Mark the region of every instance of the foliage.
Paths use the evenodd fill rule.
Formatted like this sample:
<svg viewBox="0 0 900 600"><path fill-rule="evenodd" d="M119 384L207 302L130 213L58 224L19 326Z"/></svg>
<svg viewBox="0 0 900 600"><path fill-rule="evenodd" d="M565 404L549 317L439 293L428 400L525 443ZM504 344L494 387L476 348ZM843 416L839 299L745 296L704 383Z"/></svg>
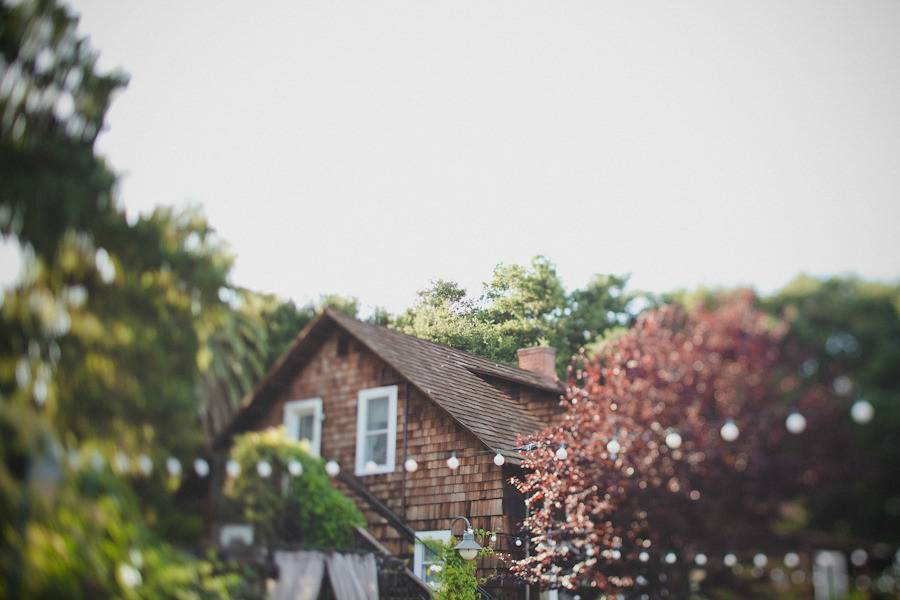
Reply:
<svg viewBox="0 0 900 600"><path fill-rule="evenodd" d="M480 597L476 590L478 586L484 582L476 577L476 560L464 560L455 549L459 540L451 536L449 540L445 543L435 540L425 542L429 549L437 555L439 569L435 569L433 574L438 584L434 594L434 600L476 600ZM483 549L478 553L479 558L493 555L493 549L484 542L490 536L491 532L481 530L476 532Z"/></svg>
<svg viewBox="0 0 900 600"><path fill-rule="evenodd" d="M433 282L431 287L420 292L418 303L395 319L392 326L409 334L464 350L502 362L516 363L516 349L547 343L558 350L558 366L563 370L570 358L583 347L598 343L612 331L631 322L629 305L637 296L623 293L628 278L609 275L597 275L583 288L566 292L553 264L548 258L537 256L527 265L498 265L479 298L473 300L458 284L440 279Z"/></svg>
<svg viewBox="0 0 900 600"><path fill-rule="evenodd" d="M658 570L667 574L669 587L686 596L684 562L698 552L721 554L770 547L777 542L776 529L784 530L790 501L808 492L833 471L830 449L846 440L843 415L833 409L826 389L799 377L784 348L787 325L753 309L754 297L740 293L709 308L702 306L692 313L670 305L643 315L631 330L572 372L567 393L568 409L564 423L533 438L536 447L525 454L525 475L517 483L532 511L524 523L535 543L535 552L513 565L513 570L532 581L569 588L591 588L615 592L632 588L640 575L648 589L659 584ZM794 409L805 414L809 431L830 431L826 443L814 444L808 434L794 437L784 429L785 416ZM719 430L731 420L739 427L739 438L725 442ZM673 551L679 562L668 568L660 557ZM568 459L558 460L554 453L561 444L568 445ZM641 552L648 552L653 560L641 562Z"/></svg>
<svg viewBox="0 0 900 600"><path fill-rule="evenodd" d="M804 276L796 279L782 290L763 300L763 307L775 315L783 314L792 322L787 342L790 351L803 361L803 373L806 378L833 389L837 409L849 419L851 405L862 398L873 405L875 417L870 423L854 425L850 443L839 451L844 470L810 500L811 519L815 526L838 533L883 540L900 540L900 482L894 473L900 461L900 345L900 285L865 282L854 278L834 278L822 280Z"/></svg>
<svg viewBox="0 0 900 600"><path fill-rule="evenodd" d="M335 489L324 469L323 461L309 454L306 442L287 439L281 427L247 434L236 437L231 454L241 467L241 476L228 482L225 494L236 503L244 519L253 525L258 539L264 544L286 543L321 548L342 548L350 546L353 539L353 526L364 526L366 521L353 502ZM273 468L270 477L261 477L256 466L264 460ZM291 461L298 461L302 466L302 474L298 476L289 475L288 466Z"/></svg>

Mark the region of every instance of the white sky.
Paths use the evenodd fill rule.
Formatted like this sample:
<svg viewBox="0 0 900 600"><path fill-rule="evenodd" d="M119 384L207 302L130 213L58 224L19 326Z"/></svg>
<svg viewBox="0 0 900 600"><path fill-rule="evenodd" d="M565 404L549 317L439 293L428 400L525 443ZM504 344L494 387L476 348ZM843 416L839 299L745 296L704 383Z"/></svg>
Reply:
<svg viewBox="0 0 900 600"><path fill-rule="evenodd" d="M348 0L272 2L85 0L73 3L105 66L122 66L132 82L114 104L99 148L123 175L122 198L129 210L147 211L156 204L199 203L238 256L234 282L302 301L326 292L356 295L366 304L401 309L434 277L456 279L476 293L497 262L522 262L539 253L551 256L568 286L582 285L592 272L633 273L633 287L656 290L707 284L751 283L769 291L801 271L823 274L854 271L873 278L900 277L900 3L895 0L692 2Z"/></svg>

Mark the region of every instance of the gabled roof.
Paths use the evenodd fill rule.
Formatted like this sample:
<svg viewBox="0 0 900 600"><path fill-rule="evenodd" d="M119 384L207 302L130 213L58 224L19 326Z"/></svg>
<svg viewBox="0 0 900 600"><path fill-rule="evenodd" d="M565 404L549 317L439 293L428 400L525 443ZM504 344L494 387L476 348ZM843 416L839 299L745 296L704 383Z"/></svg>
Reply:
<svg viewBox="0 0 900 600"><path fill-rule="evenodd" d="M249 397L219 439L222 444L231 436L248 428L269 409L278 392L285 387L334 327L338 327L351 335L395 370L489 448L511 449L515 446L517 434L532 434L546 426L527 413L522 405L499 387L490 384L485 377L498 379L556 394L561 392L559 383L531 372L501 364L478 356L355 319L332 309L327 309L304 329Z"/></svg>

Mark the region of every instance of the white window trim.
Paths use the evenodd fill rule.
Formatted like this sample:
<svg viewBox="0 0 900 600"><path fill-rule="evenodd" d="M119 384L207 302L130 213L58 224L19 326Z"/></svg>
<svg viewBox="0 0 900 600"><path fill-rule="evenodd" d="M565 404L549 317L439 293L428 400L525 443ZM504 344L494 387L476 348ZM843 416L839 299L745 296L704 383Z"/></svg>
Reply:
<svg viewBox="0 0 900 600"><path fill-rule="evenodd" d="M397 412L397 405L398 387L396 385L364 389L358 393L355 474L361 476L389 473L395 471ZM365 468L364 446L368 407L369 400L388 396L388 433L386 457L386 465L379 465L375 470L369 470Z"/></svg>
<svg viewBox="0 0 900 600"><path fill-rule="evenodd" d="M297 439L299 435L299 420L298 415L303 414L313 414L313 438L310 442L310 450L313 455L320 456L321 450L322 424L323 418L323 403L321 398L311 398L307 399L295 400L286 402L284 406L283 420L287 437L291 439Z"/></svg>
<svg viewBox="0 0 900 600"><path fill-rule="evenodd" d="M431 531L422 531L416 532L416 538L414 549L414 572L420 579L425 580L424 566L425 552L425 546L422 541L436 540L445 543L451 539L451 530L433 530Z"/></svg>

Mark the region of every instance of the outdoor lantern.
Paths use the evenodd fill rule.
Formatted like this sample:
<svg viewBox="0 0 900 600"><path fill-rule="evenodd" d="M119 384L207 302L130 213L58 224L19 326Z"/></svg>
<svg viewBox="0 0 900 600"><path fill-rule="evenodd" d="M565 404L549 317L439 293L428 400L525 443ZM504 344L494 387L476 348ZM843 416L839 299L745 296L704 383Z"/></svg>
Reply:
<svg viewBox="0 0 900 600"><path fill-rule="evenodd" d="M474 533L472 529L468 529L464 532L462 541L455 546L454 548L464 560L474 560L482 548L474 539Z"/></svg>
<svg viewBox="0 0 900 600"><path fill-rule="evenodd" d="M451 521L451 529L454 522L458 520L464 520L466 527L464 531L462 541L457 544L454 548L464 560L470 561L475 559L482 548L475 540L474 535L474 531L470 522L465 516L456 516Z"/></svg>

